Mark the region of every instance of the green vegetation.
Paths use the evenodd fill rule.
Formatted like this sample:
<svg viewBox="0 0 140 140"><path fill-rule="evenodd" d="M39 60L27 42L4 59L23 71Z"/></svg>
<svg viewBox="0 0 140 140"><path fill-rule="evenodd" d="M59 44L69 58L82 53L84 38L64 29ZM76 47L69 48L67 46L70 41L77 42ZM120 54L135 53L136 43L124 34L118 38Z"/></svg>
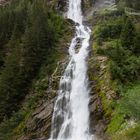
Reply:
<svg viewBox="0 0 140 140"><path fill-rule="evenodd" d="M55 92L50 94L46 93L46 91L50 85L50 79L57 65L58 61L64 58L63 52L65 52L65 48L63 47L68 37L70 37L68 30L69 24L60 16L56 13L54 6L57 2L57 0L53 0L51 3L53 6L48 6L47 1L41 0L11 0L9 4L0 7L0 140L13 140L24 135L31 135L26 124L31 117L34 110L35 110L39 102L48 100L54 97ZM124 7L129 7L140 11L140 4L139 0L118 0L118 7L122 9L113 11L109 10L105 10L99 11L93 33L94 39L95 60L94 63L97 75L93 76L91 71L90 73L92 81L97 81L96 91L101 99L103 111L106 117L110 118L110 121L105 132L111 137L112 140L140 140L140 81L140 18L132 15L130 16L126 16ZM53 89L56 89L58 79L56 78L53 82ZM89 8L91 6L86 3L82 10ZM47 135L45 131L43 135Z"/></svg>
<svg viewBox="0 0 140 140"><path fill-rule="evenodd" d="M112 118L107 128L106 133L110 136L112 140L139 140L140 138L139 130L140 130L140 90L140 38L139 40L140 32L139 28L140 26L139 21L139 17L127 17L121 8L121 11L117 10L119 14L111 12L107 15L107 14L103 15L99 15L100 17L96 24L98 24L94 28L93 36L95 40L94 43L94 49L96 53L97 57L99 56L107 58L106 64L106 68L103 73L98 80L98 85L101 91L99 91L96 89L99 94L101 98L104 112L107 117ZM110 88L107 92L105 89L110 86L116 93L112 99L108 99L107 95L109 94ZM107 83L109 80L113 82L107 85ZM110 73L110 77L108 76L105 74ZM102 20L102 16L106 16ZM116 98L119 99L120 100L116 100ZM99 64L101 63L103 62L99 62Z"/></svg>
<svg viewBox="0 0 140 140"><path fill-rule="evenodd" d="M65 48L64 41L68 41L71 36L72 32L68 32L70 23L65 20L53 9L48 6L48 2L43 0L11 0L11 2L7 5L0 7L0 140L11 140L13 136L20 135L23 133L26 133L26 128L25 123L42 98L48 100L49 96L55 96L53 95L45 95L50 82L49 79L51 75L54 71L56 67L58 62L64 57Z"/></svg>
<svg viewBox="0 0 140 140"><path fill-rule="evenodd" d="M127 140L139 140L140 136L139 134L140 126L140 113L139 109L140 105L139 99L140 101L140 84L139 82L127 87L126 88L124 92L123 91L123 96L119 102L118 103L116 109L116 113L115 111L114 116L112 119L111 123L110 123L107 131L112 134L113 138L113 140L118 140L116 139L124 140L124 138Z"/></svg>
<svg viewBox="0 0 140 140"><path fill-rule="evenodd" d="M10 117L11 113L19 108L19 104L24 97L28 92L31 82L36 76L39 71L40 67L45 63L46 64L50 63L50 55L54 51L59 38L63 35L66 25L66 24L62 18L48 8L45 2L36 0L34 1L28 1L24 0L22 1L12 1L11 4L1 8L0 17L0 25L1 25L0 29L2 29L0 37L1 43L1 49L5 52L5 56L1 55L1 63L0 88L0 120L2 120L6 117Z"/></svg>
<svg viewBox="0 0 140 140"><path fill-rule="evenodd" d="M140 48L138 41L139 42L138 38L139 38L140 33L136 32L133 23L126 17L119 17L119 18L112 22L110 20L108 23L108 21L97 26L94 32L97 43L97 53L99 53L101 55L106 55L109 59L110 57L110 64L109 62L112 78L113 80L117 80L122 83L126 83L134 81L139 79L139 74L140 66L139 68L140 63L140 59L139 54L140 56L140 52L139 48Z"/></svg>
<svg viewBox="0 0 140 140"><path fill-rule="evenodd" d="M118 0L116 1L120 4L118 5L122 7L125 6L129 7L140 10L139 4L140 6L140 1L138 0Z"/></svg>

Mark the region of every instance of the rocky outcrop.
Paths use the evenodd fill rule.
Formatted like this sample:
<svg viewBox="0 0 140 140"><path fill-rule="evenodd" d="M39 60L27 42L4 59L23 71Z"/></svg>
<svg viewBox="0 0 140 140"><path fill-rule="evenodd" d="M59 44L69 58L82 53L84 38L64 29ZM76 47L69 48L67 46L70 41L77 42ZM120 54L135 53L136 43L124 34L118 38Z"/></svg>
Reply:
<svg viewBox="0 0 140 140"><path fill-rule="evenodd" d="M94 63L94 60L96 59L92 58L89 61L89 77L91 90L90 101L90 123L91 133L94 134L94 133L98 134L102 132L101 128L102 129L100 126L96 126L99 125L99 120L103 120L103 114L101 101L98 94L97 94L95 89L97 84L97 82L94 78L96 71ZM98 129L99 128L101 129Z"/></svg>
<svg viewBox="0 0 140 140"><path fill-rule="evenodd" d="M82 10L84 15L87 16L88 16L89 12L92 10L94 2L93 0L82 0Z"/></svg>
<svg viewBox="0 0 140 140"><path fill-rule="evenodd" d="M8 3L10 1L8 0L0 0L0 5L4 5Z"/></svg>
<svg viewBox="0 0 140 140"><path fill-rule="evenodd" d="M98 135L96 136L102 138L102 140L107 140L107 136L105 135L105 131L110 120L110 114L106 114L107 111L105 110L108 108L104 107L107 105L103 102L110 102L110 100L113 100L114 96L115 95L113 90L111 88L109 74L107 77L107 58L103 56L99 56L95 54L97 53L92 53L91 57L89 60L89 77L91 90L90 107L90 114L91 112L90 119L91 131L92 133ZM104 84L105 83L107 84Z"/></svg>
<svg viewBox="0 0 140 140"><path fill-rule="evenodd" d="M25 135L18 139L21 140L33 140L31 139L44 140L42 139L46 138L50 131L50 127L52 114L53 106L53 100L50 100L43 104L38 107L27 122L26 127L27 130L28 128L28 133L29 133L31 134L27 136ZM46 133L46 137L45 135Z"/></svg>
<svg viewBox="0 0 140 140"><path fill-rule="evenodd" d="M59 11L66 12L67 10L67 0L58 0L57 8Z"/></svg>

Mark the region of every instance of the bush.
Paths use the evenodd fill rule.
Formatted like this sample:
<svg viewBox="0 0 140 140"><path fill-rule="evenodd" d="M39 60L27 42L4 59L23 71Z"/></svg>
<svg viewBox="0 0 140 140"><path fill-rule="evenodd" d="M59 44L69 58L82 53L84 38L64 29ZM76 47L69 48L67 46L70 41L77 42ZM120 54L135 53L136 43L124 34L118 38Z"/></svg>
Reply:
<svg viewBox="0 0 140 140"><path fill-rule="evenodd" d="M110 20L103 24L101 24L95 28L94 33L95 38L101 41L104 41L110 39L114 39L119 37L122 30L123 25L122 24L122 19L120 18L116 19L118 20L112 21Z"/></svg>
<svg viewBox="0 0 140 140"><path fill-rule="evenodd" d="M112 135L112 139L115 140L119 140L117 139L124 140L125 137L125 140L139 140L140 136L139 132L140 128L140 109L139 111L140 105L140 86L140 82L137 82L133 84L125 87L122 91L122 97L118 102L116 106L116 108L111 121L109 125L108 126L107 132ZM133 125L132 122L130 125L130 121L133 121Z"/></svg>
<svg viewBox="0 0 140 140"><path fill-rule="evenodd" d="M11 119L3 121L0 125L0 140L8 140L12 139L12 133L10 132L13 132L15 127L17 127L22 120L24 119L25 115L26 115L24 111L20 111L18 112L13 114L13 117Z"/></svg>
<svg viewBox="0 0 140 140"><path fill-rule="evenodd" d="M136 32L136 35L134 39L134 44L133 53L138 56L140 56L140 32L138 32L140 31Z"/></svg>
<svg viewBox="0 0 140 140"><path fill-rule="evenodd" d="M132 82L139 79L140 77L139 78L140 73L139 72L140 68L139 64L140 66L140 58L138 58L134 56L130 56L128 59L118 63L113 61L110 61L110 68L113 80L114 79L120 80L123 84L124 83Z"/></svg>
<svg viewBox="0 0 140 140"><path fill-rule="evenodd" d="M97 44L97 53L99 54L108 56L110 59L110 64L109 62L110 70L112 75L112 79L120 81L121 83L125 83L132 82L139 79L140 77L140 61L139 52L140 44L139 40L139 35L138 31L137 33L133 24L128 18L124 17L122 18L116 19L117 23L116 21L115 25L113 21L110 25L107 21L106 25L98 25L95 29L95 37ZM105 42L105 41L109 41L110 42Z"/></svg>
<svg viewBox="0 0 140 140"><path fill-rule="evenodd" d="M125 20L123 29L122 30L120 38L122 46L126 49L133 50L134 48L134 44L135 32L135 28L131 20L130 20L126 18L123 20Z"/></svg>
<svg viewBox="0 0 140 140"><path fill-rule="evenodd" d="M124 93L123 94L124 97L122 98L120 102L120 106L124 113L132 117L133 117L134 121L136 118L139 122L140 120L140 108L139 110L140 106L140 84L139 82L130 87L127 87L127 91Z"/></svg>

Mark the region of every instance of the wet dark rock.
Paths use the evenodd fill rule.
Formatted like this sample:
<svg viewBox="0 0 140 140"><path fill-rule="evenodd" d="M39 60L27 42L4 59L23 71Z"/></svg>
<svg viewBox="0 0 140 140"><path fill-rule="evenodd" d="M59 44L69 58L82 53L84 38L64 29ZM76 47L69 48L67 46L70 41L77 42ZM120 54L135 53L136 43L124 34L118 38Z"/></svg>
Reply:
<svg viewBox="0 0 140 140"><path fill-rule="evenodd" d="M58 10L62 12L66 12L67 10L67 0L58 0L57 9Z"/></svg>
<svg viewBox="0 0 140 140"><path fill-rule="evenodd" d="M75 27L75 25L74 21L70 19L66 19L67 22L71 24L71 25Z"/></svg>
<svg viewBox="0 0 140 140"><path fill-rule="evenodd" d="M27 125L28 131L32 133L32 136L34 133L37 137L42 134L39 134L40 132L43 133L48 133L49 135L51 124L51 120L52 116L53 106L54 101L52 100L50 101L48 101L42 105L38 108L36 110L32 115L31 119L28 121ZM38 133L38 136L37 134Z"/></svg>
<svg viewBox="0 0 140 140"><path fill-rule="evenodd" d="M10 1L8 0L0 0L0 5L4 5L8 3Z"/></svg>

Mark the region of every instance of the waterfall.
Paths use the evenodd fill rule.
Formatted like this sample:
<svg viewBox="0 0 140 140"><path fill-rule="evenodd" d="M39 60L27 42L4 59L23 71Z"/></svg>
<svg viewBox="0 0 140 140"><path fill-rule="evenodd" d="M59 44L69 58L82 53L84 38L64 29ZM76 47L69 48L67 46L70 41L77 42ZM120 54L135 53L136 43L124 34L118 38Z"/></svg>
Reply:
<svg viewBox="0 0 140 140"><path fill-rule="evenodd" d="M72 40L70 45L69 50L70 59L68 64L63 75L60 80L59 88L58 92L58 96L54 106L54 111L52 121L52 125L51 136L50 140L92 140L91 136L89 132L89 110L88 106L89 102L89 92L87 72L87 61L89 49L89 45L90 35L91 31L87 26L83 25L83 18L81 8L81 0L69 0L69 5L68 9L67 18L68 18L74 21L76 26L76 31L75 36Z"/></svg>

